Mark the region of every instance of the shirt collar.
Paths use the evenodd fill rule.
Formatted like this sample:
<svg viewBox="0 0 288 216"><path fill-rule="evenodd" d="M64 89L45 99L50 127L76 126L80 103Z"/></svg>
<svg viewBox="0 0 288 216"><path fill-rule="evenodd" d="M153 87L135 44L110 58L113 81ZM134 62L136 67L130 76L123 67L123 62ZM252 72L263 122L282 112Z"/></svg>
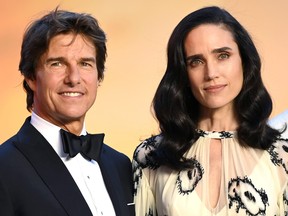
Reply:
<svg viewBox="0 0 288 216"><path fill-rule="evenodd" d="M53 124L47 121L39 116L34 112L32 112L31 119L30 123L37 129L48 142L53 148L55 152L60 156L58 157L67 157L67 155L68 154L64 153L63 148L60 132L60 127ZM81 135L85 135L87 134L85 126L85 123L81 132Z"/></svg>

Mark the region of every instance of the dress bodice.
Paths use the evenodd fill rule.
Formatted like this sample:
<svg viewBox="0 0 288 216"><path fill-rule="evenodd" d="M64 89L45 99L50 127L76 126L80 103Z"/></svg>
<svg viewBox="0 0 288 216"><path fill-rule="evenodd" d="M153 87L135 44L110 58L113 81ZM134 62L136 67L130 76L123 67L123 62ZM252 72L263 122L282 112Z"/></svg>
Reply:
<svg viewBox="0 0 288 216"><path fill-rule="evenodd" d="M239 216L268 215L285 215L288 211L288 194L287 190L288 160L288 152L282 150L288 148L287 142L280 140L273 144L270 149L266 150L255 149L248 147L243 147L238 143L236 132L232 131L221 131L221 132L197 130L199 138L183 156L192 160L195 165L190 169L177 171L165 166L155 166L149 156L151 151L155 150L158 146L162 139L161 135L155 136L147 139L139 145L135 151L133 158L133 164L135 193L136 215L139 216L149 215L160 216L212 215L222 216L231 215ZM211 139L220 139L221 145L221 181L219 199L217 205L212 208L209 201L209 181L214 181L209 176L210 168L209 164L210 148Z"/></svg>

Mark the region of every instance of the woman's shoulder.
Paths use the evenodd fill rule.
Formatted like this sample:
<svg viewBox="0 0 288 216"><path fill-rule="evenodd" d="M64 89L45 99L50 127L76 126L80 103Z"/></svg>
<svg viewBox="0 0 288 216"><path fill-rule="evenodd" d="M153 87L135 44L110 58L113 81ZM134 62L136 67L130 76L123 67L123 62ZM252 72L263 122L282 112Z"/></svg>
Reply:
<svg viewBox="0 0 288 216"><path fill-rule="evenodd" d="M158 167L156 163L155 163L151 154L151 153L157 149L162 138L163 137L159 134L160 135L151 136L151 137L146 139L139 144L136 148L133 155L133 162L135 163L142 168L144 168L148 167L154 169Z"/></svg>
<svg viewBox="0 0 288 216"><path fill-rule="evenodd" d="M269 154L270 154L270 158L272 162L275 166L279 166L283 168L288 176L288 139L286 138L278 138L271 146L268 150Z"/></svg>

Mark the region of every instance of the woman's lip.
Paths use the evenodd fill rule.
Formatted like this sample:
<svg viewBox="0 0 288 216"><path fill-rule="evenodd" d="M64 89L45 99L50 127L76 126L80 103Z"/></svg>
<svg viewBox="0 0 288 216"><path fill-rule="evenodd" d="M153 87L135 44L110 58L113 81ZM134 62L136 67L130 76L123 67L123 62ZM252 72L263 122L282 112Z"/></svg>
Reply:
<svg viewBox="0 0 288 216"><path fill-rule="evenodd" d="M211 92L215 92L223 89L226 85L222 84L224 85L220 84L222 85L212 85L204 88L205 91Z"/></svg>

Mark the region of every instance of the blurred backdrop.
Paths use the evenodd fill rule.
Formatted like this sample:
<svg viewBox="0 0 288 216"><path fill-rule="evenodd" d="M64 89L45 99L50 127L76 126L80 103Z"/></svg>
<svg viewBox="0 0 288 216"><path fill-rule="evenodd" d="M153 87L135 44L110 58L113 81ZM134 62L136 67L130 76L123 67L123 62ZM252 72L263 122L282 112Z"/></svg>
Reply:
<svg viewBox="0 0 288 216"><path fill-rule="evenodd" d="M16 0L1 0L0 27L0 101L1 105L0 144L17 132L29 113L26 109L25 94L22 88L22 78L18 70L19 56L22 36L28 23L59 5L61 9L71 10L77 12L86 12L95 16L106 33L108 38L108 56L104 81L98 91L98 95L95 104L88 114L86 123L88 131L92 133L102 132L106 134L105 139L106 143L131 157L134 149L142 139L146 138L152 134L158 133L157 123L152 116L150 110L150 104L157 86L164 72L166 63L166 47L167 41L173 29L182 18L192 11L204 6L217 5L229 10L246 28L250 32L259 51L263 62L263 75L264 81L274 101L272 117L288 108L287 94L288 90L287 72L288 28L288 0L278 0L274 2L266 0L210 0L100 0L51 0L47 1L31 0L20 1Z"/></svg>

